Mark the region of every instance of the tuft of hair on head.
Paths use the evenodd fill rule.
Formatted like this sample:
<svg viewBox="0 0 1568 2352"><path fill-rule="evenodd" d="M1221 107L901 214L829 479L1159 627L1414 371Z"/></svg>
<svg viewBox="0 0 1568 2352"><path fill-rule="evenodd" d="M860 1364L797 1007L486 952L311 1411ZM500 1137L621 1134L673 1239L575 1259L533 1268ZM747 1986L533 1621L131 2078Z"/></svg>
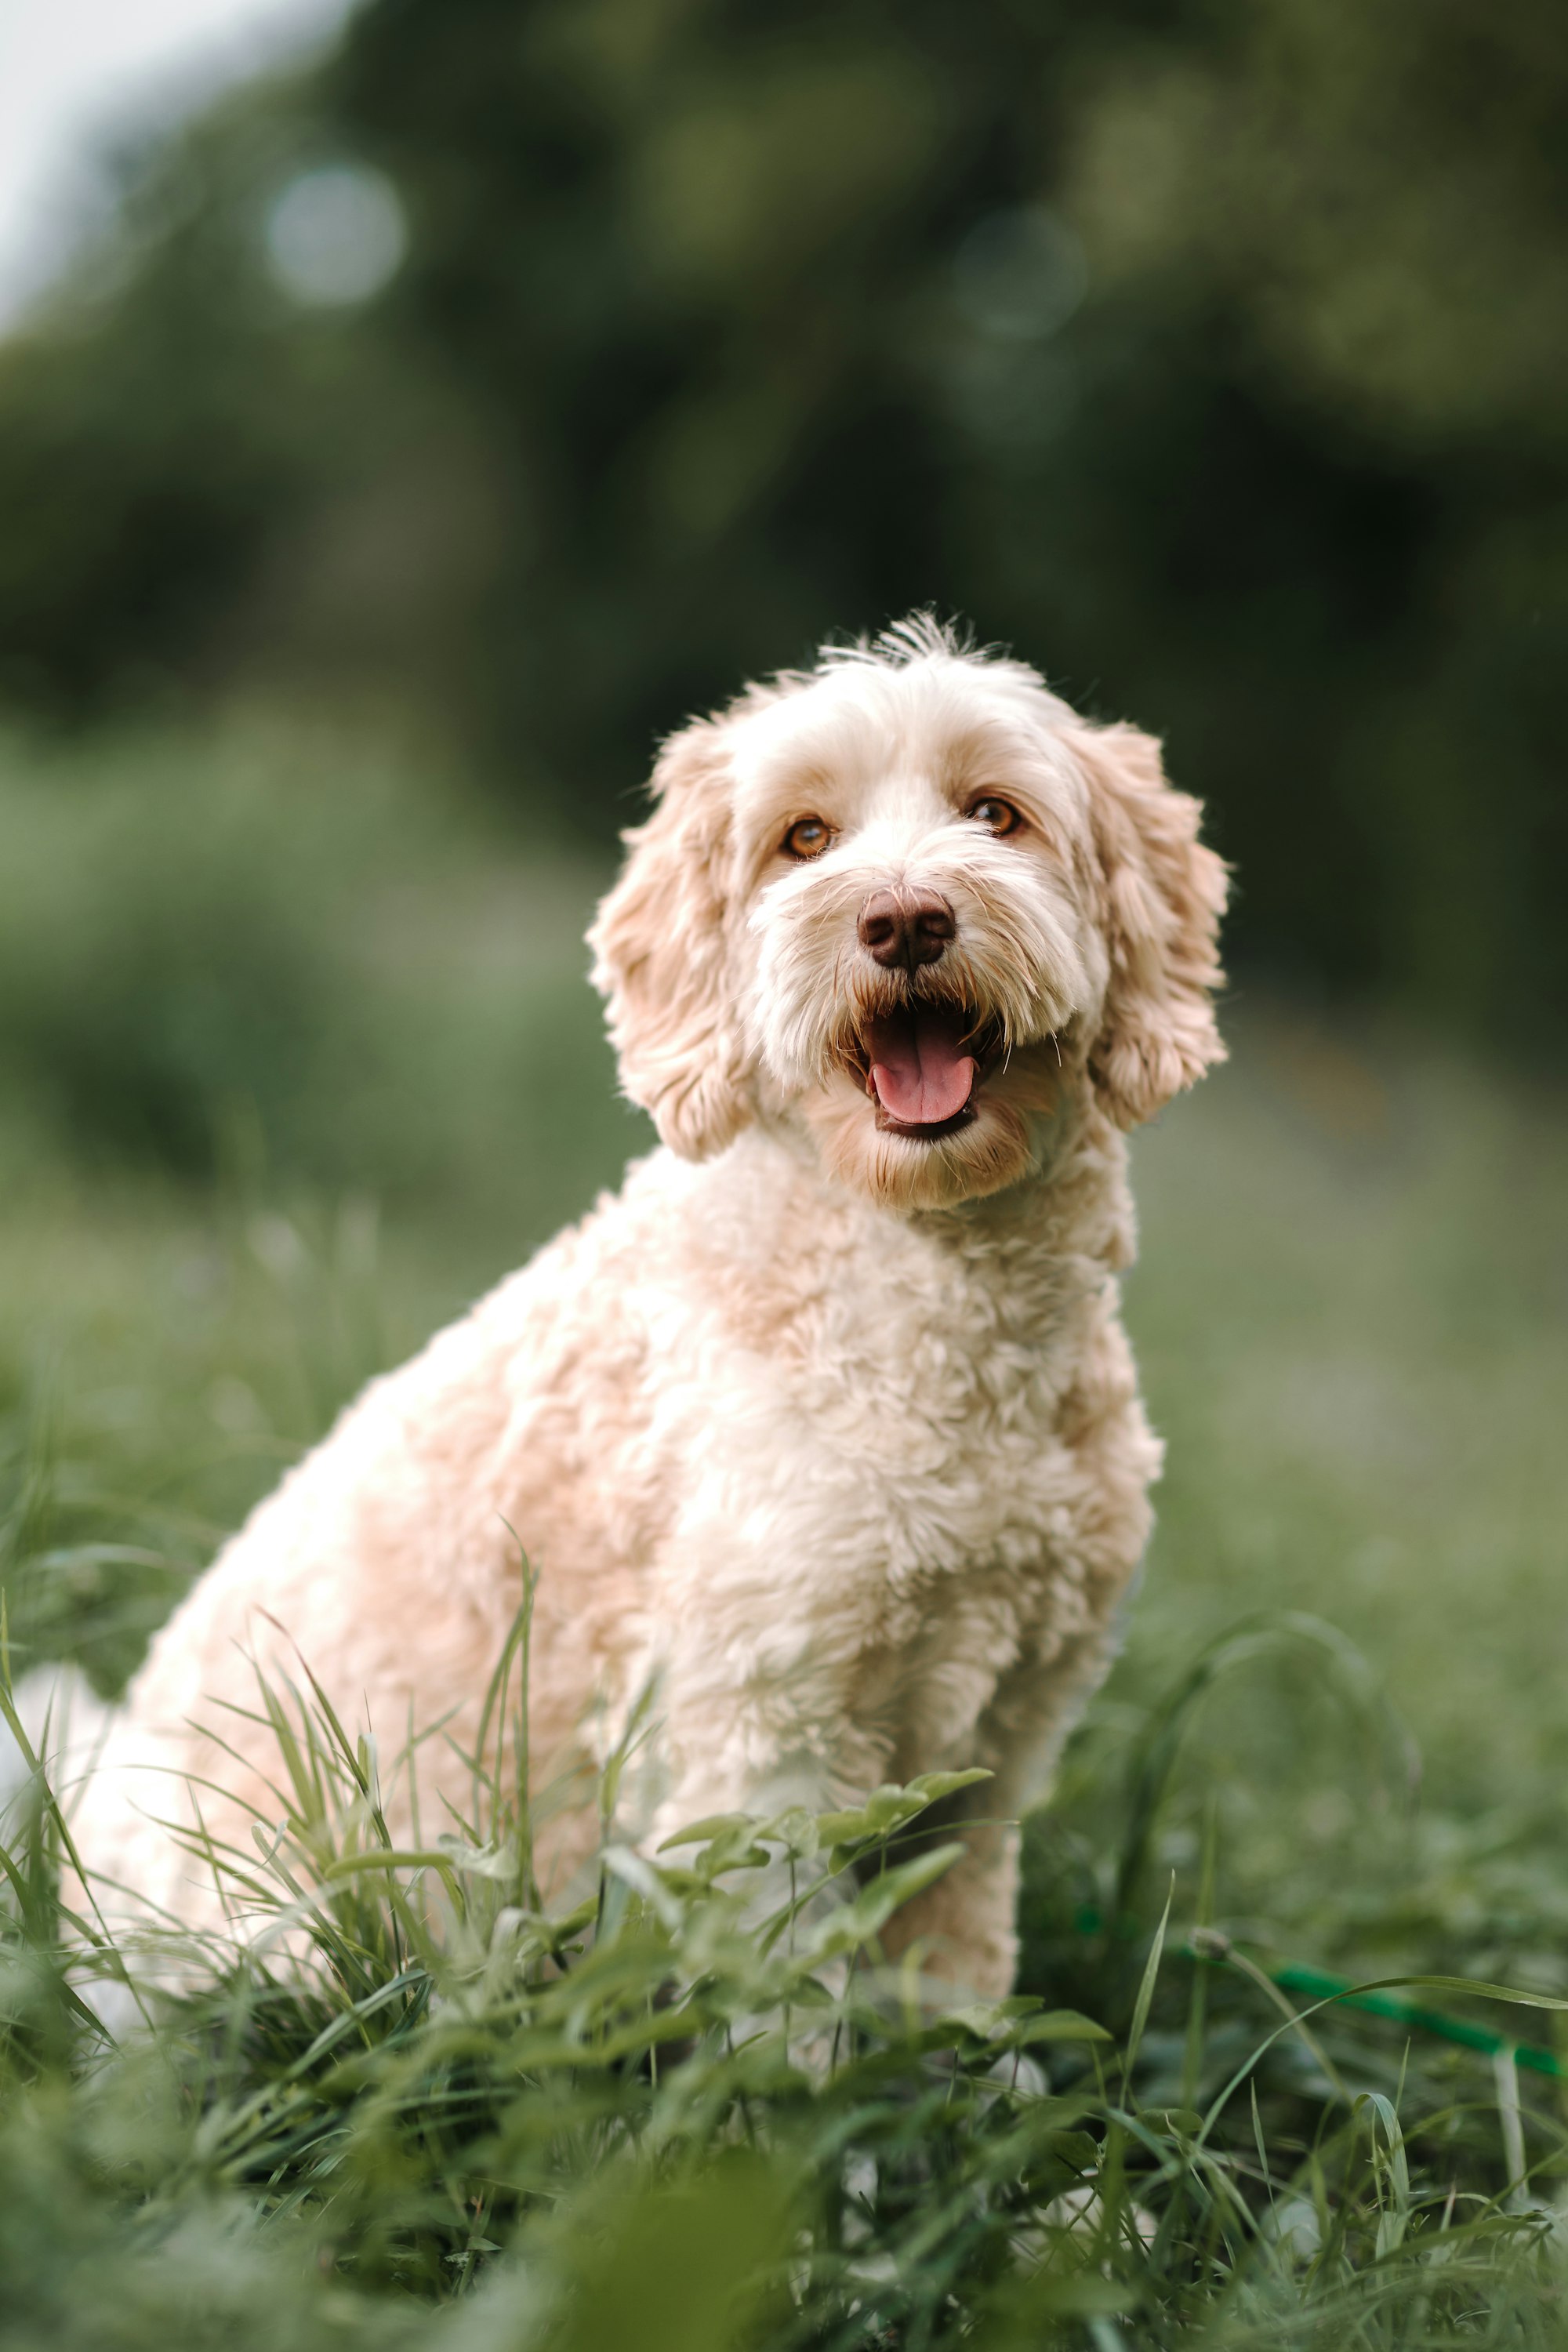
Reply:
<svg viewBox="0 0 1568 2352"><path fill-rule="evenodd" d="M941 620L933 608L922 608L887 626L874 636L865 634L847 643L827 641L818 649L817 665L820 673L855 665L902 668L925 660L978 661L997 649L979 646L969 625L957 619Z"/></svg>
<svg viewBox="0 0 1568 2352"><path fill-rule="evenodd" d="M684 1159L703 1160L724 1149L751 1118L745 1049L735 1017L730 978L732 855L728 762L722 719L698 719L664 741L649 784L658 803L647 822L622 835L630 855L620 878L602 903L587 938L595 958L590 977L604 996L624 1095L652 1115L663 1141Z"/></svg>
<svg viewBox="0 0 1568 2352"><path fill-rule="evenodd" d="M1224 979L1218 958L1218 932L1227 897L1228 868L1199 839L1202 803L1173 788L1164 775L1159 741L1127 724L1095 727L1079 722L1065 733L1089 784L1089 808L1101 887L1102 920L1110 968L1100 1025L1089 1055L1089 1072L1105 1108L1120 1127L1130 1128L1153 1116L1169 1099L1226 1057L1211 1000Z"/></svg>

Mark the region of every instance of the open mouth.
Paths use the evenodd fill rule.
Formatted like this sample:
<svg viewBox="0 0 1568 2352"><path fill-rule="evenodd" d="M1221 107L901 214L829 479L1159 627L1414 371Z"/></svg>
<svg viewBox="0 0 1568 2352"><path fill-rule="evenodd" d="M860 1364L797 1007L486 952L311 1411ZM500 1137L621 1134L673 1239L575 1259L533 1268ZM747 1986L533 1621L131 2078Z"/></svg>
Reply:
<svg viewBox="0 0 1568 2352"><path fill-rule="evenodd" d="M973 1098L1000 1047L994 1024L968 1006L913 1001L867 1019L860 1029L856 1061L876 1107L876 1124L882 1130L922 1140L936 1140L968 1124L975 1115Z"/></svg>

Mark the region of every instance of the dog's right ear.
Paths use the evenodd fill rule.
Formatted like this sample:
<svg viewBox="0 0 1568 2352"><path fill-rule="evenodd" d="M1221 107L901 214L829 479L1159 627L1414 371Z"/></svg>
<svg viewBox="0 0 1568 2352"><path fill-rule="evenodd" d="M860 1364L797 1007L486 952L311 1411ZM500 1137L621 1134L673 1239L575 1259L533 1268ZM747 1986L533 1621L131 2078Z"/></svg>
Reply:
<svg viewBox="0 0 1568 2352"><path fill-rule="evenodd" d="M621 877L602 904L587 939L595 957L591 978L607 1002L607 1025L618 1056L622 1091L653 1116L663 1141L684 1158L702 1160L731 1142L750 1117L743 1046L734 1016L729 938L732 857L729 764L721 723L699 719L665 741L650 783L658 804L646 824L623 835L630 855Z"/></svg>

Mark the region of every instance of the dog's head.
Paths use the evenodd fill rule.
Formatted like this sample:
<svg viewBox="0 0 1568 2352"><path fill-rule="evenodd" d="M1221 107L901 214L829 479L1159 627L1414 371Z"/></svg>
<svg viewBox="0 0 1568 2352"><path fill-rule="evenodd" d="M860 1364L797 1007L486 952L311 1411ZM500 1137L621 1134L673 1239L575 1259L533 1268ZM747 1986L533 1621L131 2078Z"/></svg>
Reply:
<svg viewBox="0 0 1568 2352"><path fill-rule="evenodd" d="M1198 839L1199 804L1165 782L1155 742L1131 728L1084 723L1025 665L964 651L947 632L921 620L745 694L723 714L691 724L667 741L653 776L656 813L626 838L631 856L590 934L626 1094L651 1112L667 1144L690 1159L717 1153L757 1116L801 1122L837 1176L894 1208L944 1207L1012 1184L1039 1164L1038 1129L1069 1088L1091 1094L1121 1127L1142 1120L1224 1055L1211 1010L1226 872Z"/></svg>

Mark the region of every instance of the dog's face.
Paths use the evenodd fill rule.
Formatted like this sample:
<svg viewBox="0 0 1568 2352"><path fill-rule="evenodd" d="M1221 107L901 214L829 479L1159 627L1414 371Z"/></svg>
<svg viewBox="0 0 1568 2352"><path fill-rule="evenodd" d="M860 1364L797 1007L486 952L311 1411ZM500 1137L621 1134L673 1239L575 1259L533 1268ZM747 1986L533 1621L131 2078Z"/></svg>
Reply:
<svg viewBox="0 0 1568 2352"><path fill-rule="evenodd" d="M796 1121L837 1177L893 1208L942 1208L1015 1184L1039 1165L1040 1129L1068 1088L1092 1089L1119 1125L1143 1118L1223 1053L1210 1011L1224 868L1196 840L1198 805L1164 783L1155 744L1130 729L1086 727L1024 666L961 653L941 631L915 623L863 650L747 693L720 719L693 723L667 744L653 782L661 805L628 841L632 856L591 934L627 1094L651 1110L667 1142L689 1157L708 1157L758 1116Z"/></svg>

